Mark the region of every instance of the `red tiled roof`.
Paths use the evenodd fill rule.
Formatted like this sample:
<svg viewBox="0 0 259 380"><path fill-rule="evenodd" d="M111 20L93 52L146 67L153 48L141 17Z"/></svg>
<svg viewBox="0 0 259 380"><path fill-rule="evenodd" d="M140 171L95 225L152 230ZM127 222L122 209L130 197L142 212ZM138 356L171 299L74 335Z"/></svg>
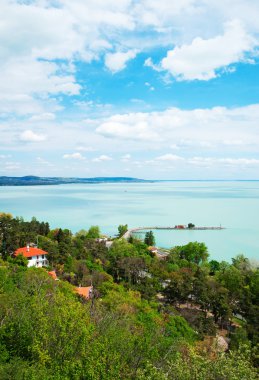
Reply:
<svg viewBox="0 0 259 380"><path fill-rule="evenodd" d="M55 271L49 271L48 273L54 280L58 280L58 278Z"/></svg>
<svg viewBox="0 0 259 380"><path fill-rule="evenodd" d="M75 292L85 298L88 299L90 298L92 290L92 286L88 286L90 287L79 287L75 288Z"/></svg>
<svg viewBox="0 0 259 380"><path fill-rule="evenodd" d="M32 247L22 247L17 249L14 254L16 256L20 254L21 254L25 257L30 257L42 255L46 255L49 253L41 249Z"/></svg>

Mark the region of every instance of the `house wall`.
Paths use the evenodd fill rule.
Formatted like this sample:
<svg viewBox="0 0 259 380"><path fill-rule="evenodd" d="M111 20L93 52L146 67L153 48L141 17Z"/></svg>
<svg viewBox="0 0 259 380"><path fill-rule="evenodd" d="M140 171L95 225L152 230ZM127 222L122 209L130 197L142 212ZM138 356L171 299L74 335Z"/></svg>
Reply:
<svg viewBox="0 0 259 380"><path fill-rule="evenodd" d="M32 257L28 259L28 267L32 267L33 266L38 267L42 267L48 265L48 261L45 255L41 255L37 256L32 256Z"/></svg>

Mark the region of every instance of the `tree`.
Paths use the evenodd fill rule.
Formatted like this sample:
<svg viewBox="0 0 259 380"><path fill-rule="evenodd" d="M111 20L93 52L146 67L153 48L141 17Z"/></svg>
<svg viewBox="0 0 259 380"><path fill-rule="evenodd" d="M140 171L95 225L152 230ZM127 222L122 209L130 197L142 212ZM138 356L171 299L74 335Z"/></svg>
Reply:
<svg viewBox="0 0 259 380"><path fill-rule="evenodd" d="M122 237L128 230L128 226L127 224L125 225L119 225L118 228L118 237Z"/></svg>
<svg viewBox="0 0 259 380"><path fill-rule="evenodd" d="M88 231L87 235L86 236L87 239L96 239L100 237L100 228L97 226L91 226Z"/></svg>
<svg viewBox="0 0 259 380"><path fill-rule="evenodd" d="M220 284L227 289L228 289L229 293L228 301L232 308L235 313L239 313L243 311L240 310L240 301L243 297L244 292L245 290L244 285L245 287L245 279L241 271L231 264L230 266L223 271L218 271L216 275L217 280L219 284Z"/></svg>
<svg viewBox="0 0 259 380"><path fill-rule="evenodd" d="M193 275L192 271L188 268L181 268L180 270L176 272L172 272L170 275L170 280L164 291L164 293L168 302L171 302L175 304L180 304L185 302L188 301L189 297L192 293L193 289Z"/></svg>
<svg viewBox="0 0 259 380"><path fill-rule="evenodd" d="M149 246L154 246L155 244L155 239L154 235L152 231L147 231L149 232L146 232L144 241L146 245L147 244Z"/></svg>
<svg viewBox="0 0 259 380"><path fill-rule="evenodd" d="M232 262L235 267L240 270L244 272L249 272L247 271L251 270L251 265L248 258L246 258L243 254L239 254L234 258L232 258Z"/></svg>
<svg viewBox="0 0 259 380"><path fill-rule="evenodd" d="M15 219L13 219L12 215L8 213L0 213L0 252L3 258L6 259L11 254L14 249L18 247L18 238L17 233L14 228L17 223L16 223Z"/></svg>
<svg viewBox="0 0 259 380"><path fill-rule="evenodd" d="M120 277L126 280L131 284L137 284L140 280L142 277L142 273L145 272L146 267L144 258L140 257L124 257L120 259L119 259L117 263L119 271L120 271Z"/></svg>
<svg viewBox="0 0 259 380"><path fill-rule="evenodd" d="M219 271L220 267L220 263L218 261L214 260L210 260L209 262L210 270L210 274L213 275L218 271Z"/></svg>
<svg viewBox="0 0 259 380"><path fill-rule="evenodd" d="M28 266L28 259L21 254L20 254L16 256L13 261L14 263L21 266L26 267Z"/></svg>
<svg viewBox="0 0 259 380"><path fill-rule="evenodd" d="M228 321L232 314L232 311L231 306L229 303L229 293L227 289L219 284L220 283L216 282L214 278L210 278L208 281L208 292L210 299L210 310L212 311L214 318L215 323L217 323L221 320L221 326L224 321Z"/></svg>
<svg viewBox="0 0 259 380"><path fill-rule="evenodd" d="M137 250L133 245L128 243L126 240L122 239L114 241L114 242L112 246L108 252L109 266L109 273L111 273L114 277L117 282L121 279L120 275L120 271L119 264L122 258L129 257L134 257L138 256L138 254Z"/></svg>
<svg viewBox="0 0 259 380"><path fill-rule="evenodd" d="M182 246L177 246L172 249L170 253L177 258L181 260L186 259L189 263L193 263L198 265L201 263L206 261L209 255L208 250L206 246L202 241L202 243L196 242L191 242L186 245Z"/></svg>

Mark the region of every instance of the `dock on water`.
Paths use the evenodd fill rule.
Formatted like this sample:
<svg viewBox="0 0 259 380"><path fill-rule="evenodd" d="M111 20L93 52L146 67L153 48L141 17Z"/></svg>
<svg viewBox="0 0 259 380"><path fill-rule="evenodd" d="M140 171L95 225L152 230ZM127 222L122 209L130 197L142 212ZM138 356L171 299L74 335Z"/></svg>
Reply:
<svg viewBox="0 0 259 380"><path fill-rule="evenodd" d="M178 230L176 231L185 230L190 230L188 231L195 230L222 230L226 228L221 226L196 226L190 227L183 225L176 225L174 226L149 226L139 227L128 229L128 231L121 237L128 240L131 235L131 234L139 231L148 230Z"/></svg>

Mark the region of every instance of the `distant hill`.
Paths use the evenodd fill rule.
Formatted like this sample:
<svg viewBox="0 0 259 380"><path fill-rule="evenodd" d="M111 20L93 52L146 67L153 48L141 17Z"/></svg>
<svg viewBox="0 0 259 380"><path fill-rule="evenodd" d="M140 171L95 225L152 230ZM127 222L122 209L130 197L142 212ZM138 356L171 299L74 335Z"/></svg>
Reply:
<svg viewBox="0 0 259 380"><path fill-rule="evenodd" d="M0 186L20 186L43 185L56 185L61 184L84 183L89 184L102 183L122 183L145 182L154 182L152 181L146 180L128 177L104 177L82 178L77 178L55 177L39 177L30 175L32 176L16 177L0 176Z"/></svg>

